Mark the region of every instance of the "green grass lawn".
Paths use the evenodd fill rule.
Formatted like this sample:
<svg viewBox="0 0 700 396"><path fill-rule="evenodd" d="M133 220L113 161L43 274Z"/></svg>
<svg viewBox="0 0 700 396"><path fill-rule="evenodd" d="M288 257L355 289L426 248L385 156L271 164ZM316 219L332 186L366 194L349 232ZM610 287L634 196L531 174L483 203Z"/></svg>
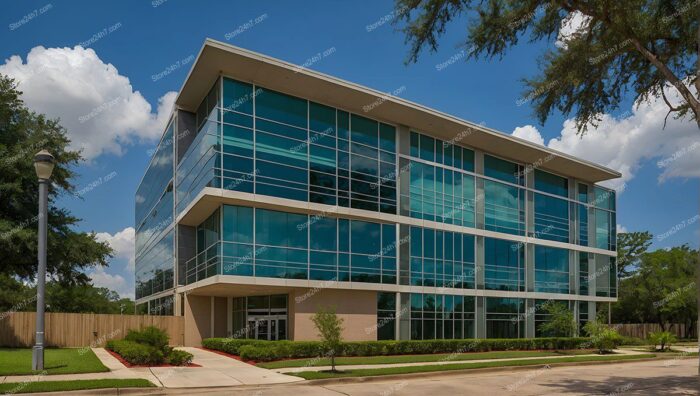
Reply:
<svg viewBox="0 0 700 396"><path fill-rule="evenodd" d="M91 389L116 388L154 387L155 385L146 379L101 379L97 380L84 380L62 381L22 382L24 383L4 383L0 384L0 392L13 394L18 393L48 392L65 391L86 390Z"/></svg>
<svg viewBox="0 0 700 396"><path fill-rule="evenodd" d="M336 365L388 364L422 362L451 361L490 359L500 359L530 357L541 357L570 355L591 354L596 352L590 350L571 350L567 351L500 351L472 353L408 355L376 356L362 357L342 357L336 358ZM257 366L269 369L296 367L307 367L330 366L330 359L326 358L311 358L309 359L297 359L258 363Z"/></svg>
<svg viewBox="0 0 700 396"><path fill-rule="evenodd" d="M287 374L298 376L308 380L318 379L390 375L419 373L483 368L537 365L572 362L605 361L622 361L656 357L652 354L641 354L639 355L615 355L593 356L574 356L554 359L548 358L524 360L500 361L496 360L488 362L478 363L467 363L436 365L381 368L349 370L343 370L336 373L309 371Z"/></svg>
<svg viewBox="0 0 700 396"><path fill-rule="evenodd" d="M45 360L44 365L47 375L58 374L69 374L84 373L105 372L109 371L89 348L50 348L45 350ZM36 374L31 370L32 356L32 349L22 348L0 348L0 375L4 376L9 375L25 375Z"/></svg>

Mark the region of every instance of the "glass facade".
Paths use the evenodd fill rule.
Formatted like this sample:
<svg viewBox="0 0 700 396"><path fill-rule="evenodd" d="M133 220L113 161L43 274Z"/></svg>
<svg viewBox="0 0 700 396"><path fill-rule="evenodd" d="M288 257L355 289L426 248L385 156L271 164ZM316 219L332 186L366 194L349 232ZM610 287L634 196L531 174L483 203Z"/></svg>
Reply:
<svg viewBox="0 0 700 396"><path fill-rule="evenodd" d="M415 340L444 339L453 339L474 338L475 316L475 298L471 296L411 293L410 298L410 339Z"/></svg>
<svg viewBox="0 0 700 396"><path fill-rule="evenodd" d="M524 337L525 331L525 299L515 298L487 297L485 313L486 319L486 338L520 338Z"/></svg>
<svg viewBox="0 0 700 396"><path fill-rule="evenodd" d="M402 330L396 315L397 300L407 293L410 301L407 338L422 339L487 337L502 338L525 336L527 312L537 301L514 297L522 292L570 294L572 308L580 296L617 297L616 260L592 248L614 251L616 247L615 192L462 146L470 141L459 136L449 141L288 94L221 76L217 79L194 113L189 113L195 133L180 150L175 143L177 116L168 126L136 193L136 298L152 297L149 304L159 306L164 293L174 287L176 261L184 268L177 282L188 285L215 275L382 284L377 294L377 338L392 339ZM287 296L236 298L233 306L234 330L241 337L284 340L287 336ZM251 194L237 194L236 205L221 204L193 229L192 254L178 261L182 242L173 224L176 216L184 214L206 187ZM309 215L302 208L273 210L254 203L258 198L271 197L339 207L322 213L317 205ZM470 290L489 290L489 297L459 296L474 293ZM534 311L536 325L547 320L546 315ZM589 312L579 305L579 320L587 318ZM397 292L385 285L414 288ZM485 323L476 324L476 317L485 318ZM355 213L344 208L366 210ZM159 308L161 315L172 311Z"/></svg>
<svg viewBox="0 0 700 396"><path fill-rule="evenodd" d="M220 218L217 212L198 229L198 240L202 234L207 248L199 249L196 257L187 262L187 284L216 274L297 279L378 283L396 283L396 229L395 225L284 212L246 207L223 205ZM203 228L211 231L199 232Z"/></svg>

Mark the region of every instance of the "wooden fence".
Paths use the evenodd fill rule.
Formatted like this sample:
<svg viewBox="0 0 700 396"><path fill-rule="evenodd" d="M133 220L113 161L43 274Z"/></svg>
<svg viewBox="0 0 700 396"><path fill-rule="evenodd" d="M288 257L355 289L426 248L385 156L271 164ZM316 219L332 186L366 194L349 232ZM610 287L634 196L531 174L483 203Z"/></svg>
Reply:
<svg viewBox="0 0 700 396"><path fill-rule="evenodd" d="M639 338L646 339L651 332L661 331L661 325L654 323L643 323L641 324L614 324L613 327L617 329L620 335ZM685 335L685 324L671 324L667 331L668 331L680 338Z"/></svg>
<svg viewBox="0 0 700 396"><path fill-rule="evenodd" d="M65 347L103 346L106 341L113 339L120 339L125 337L129 329L137 329L148 326L155 326L164 330L169 334L171 345L184 345L184 317L178 316L122 315L103 314L57 313L46 313L45 324L45 342L46 346ZM7 316L0 318L0 346L7 347L29 347L34 344L36 312L15 312L6 314Z"/></svg>

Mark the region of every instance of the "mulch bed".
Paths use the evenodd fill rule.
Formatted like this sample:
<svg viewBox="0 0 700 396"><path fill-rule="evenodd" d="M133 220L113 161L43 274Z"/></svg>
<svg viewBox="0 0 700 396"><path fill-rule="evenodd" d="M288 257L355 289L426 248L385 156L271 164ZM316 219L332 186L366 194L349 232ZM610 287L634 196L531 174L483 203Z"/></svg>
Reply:
<svg viewBox="0 0 700 396"><path fill-rule="evenodd" d="M195 363L191 363L185 366L178 366L170 364L165 363L156 365L136 365L132 364L127 361L120 355L115 352L105 348L106 351L114 357L127 368L150 367L203 367L200 365Z"/></svg>

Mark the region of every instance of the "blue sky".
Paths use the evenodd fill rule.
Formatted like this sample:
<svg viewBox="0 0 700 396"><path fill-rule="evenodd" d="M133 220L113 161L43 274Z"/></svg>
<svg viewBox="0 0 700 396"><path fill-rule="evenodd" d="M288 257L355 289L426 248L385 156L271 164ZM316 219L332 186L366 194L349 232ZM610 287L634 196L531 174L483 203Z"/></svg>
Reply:
<svg viewBox="0 0 700 396"><path fill-rule="evenodd" d="M451 25L437 53L424 52L417 64L404 65L407 50L402 33L385 20L391 19L392 3L388 1L341 2L337 1L266 1L246 2L157 0L102 2L44 0L5 3L0 23L0 72L17 77L29 106L66 121L76 146L85 148L88 160L77 169L81 176L75 181L82 198L64 197L59 203L83 219L79 229L97 232L119 251L108 269L94 273L96 283L111 287L123 294L133 294L133 272L128 263L133 252L128 229L134 226L134 193L160 133L175 91L180 87L206 36L301 65L319 53L331 53L307 67L385 92L399 92L399 96L509 134L516 134L625 172L625 179L613 185L621 191L618 201L618 224L631 231L648 230L658 236L667 233L668 237L654 239L654 249L687 243L697 248L700 235L698 208L700 131L690 121L671 121L665 131L660 128L665 111L658 100L633 110L633 97L628 97L623 107L612 113L598 131L582 139L572 135L572 129L565 116L555 113L545 125L538 124L528 103L519 103L523 89L521 79L537 73L537 59L546 48L555 48L554 40L530 44L525 40L500 60L465 61L460 54L466 18ZM30 50L36 56L28 61Z"/></svg>

